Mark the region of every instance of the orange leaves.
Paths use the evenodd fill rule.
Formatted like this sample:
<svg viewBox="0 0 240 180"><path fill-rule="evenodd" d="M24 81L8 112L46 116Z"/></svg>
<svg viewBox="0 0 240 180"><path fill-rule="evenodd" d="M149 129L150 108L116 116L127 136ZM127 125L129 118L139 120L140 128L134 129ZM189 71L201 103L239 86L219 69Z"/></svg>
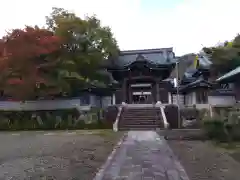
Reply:
<svg viewBox="0 0 240 180"><path fill-rule="evenodd" d="M7 57L13 59L11 58L15 58L19 60L22 59L26 59L31 58L38 57L41 55L43 55L55 52L55 51L60 50L59 49L61 45L61 39L53 35L53 33L45 29L41 29L37 27L34 28L30 27L26 27L25 29L21 30L22 29L17 29L13 30L4 37L3 38L4 44L0 48L4 48L6 49Z"/></svg>
<svg viewBox="0 0 240 180"><path fill-rule="evenodd" d="M60 52L61 44L61 39L48 30L35 27L27 27L23 29L15 29L10 32L0 40L0 83L2 89L13 97L17 97L25 99L29 97L31 93L33 94L37 84L47 83L46 81L42 76L41 72L41 68L42 63L46 69L46 63L52 63L56 60L56 56L51 56L57 52ZM18 92L22 90L22 93ZM47 57L47 61L45 61Z"/></svg>
<svg viewBox="0 0 240 180"><path fill-rule="evenodd" d="M46 56L61 50L60 49L61 45L61 41L59 37L55 36L52 32L45 29L41 29L37 27L30 27L28 26L24 29L15 29L10 32L0 40L0 69L6 65L6 64L10 64L14 66L14 67L19 66L19 67L23 65L26 66L35 64L35 66L40 65L35 63L36 59L40 59L42 55Z"/></svg>

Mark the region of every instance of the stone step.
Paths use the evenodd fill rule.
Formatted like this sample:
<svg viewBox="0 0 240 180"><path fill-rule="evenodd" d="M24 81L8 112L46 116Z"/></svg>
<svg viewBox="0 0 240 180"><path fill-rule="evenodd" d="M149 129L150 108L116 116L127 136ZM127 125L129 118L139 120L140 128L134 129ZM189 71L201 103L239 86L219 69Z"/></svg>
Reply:
<svg viewBox="0 0 240 180"><path fill-rule="evenodd" d="M158 120L147 120L149 121L143 120L134 121L130 120L121 120L123 121L119 121L119 124L125 123L123 124L127 123L127 124L131 123L135 124L140 123L148 124L152 124L156 122L158 122Z"/></svg>
<svg viewBox="0 0 240 180"><path fill-rule="evenodd" d="M148 123L152 122L163 121L161 120L156 118L148 119L144 119L140 118L136 119L128 119L124 118L123 120L122 118L120 122L148 122Z"/></svg>
<svg viewBox="0 0 240 180"><path fill-rule="evenodd" d="M152 127L159 126L159 124L154 123L156 124L121 124L122 127L127 126L127 127L136 126L136 127L139 126L148 127Z"/></svg>
<svg viewBox="0 0 240 180"><path fill-rule="evenodd" d="M130 122L150 122L159 121L163 121L159 118L155 117L149 118L144 118L141 117L137 118L122 118L121 121L125 122L123 121Z"/></svg>
<svg viewBox="0 0 240 180"><path fill-rule="evenodd" d="M143 121L141 122L122 122L118 124L121 125L149 125L162 124L162 122L155 122L157 121L153 122L147 122Z"/></svg>
<svg viewBox="0 0 240 180"><path fill-rule="evenodd" d="M155 119L143 120L145 119L141 120L143 119L137 120L134 121L134 120L127 119L129 120L123 119L119 121L120 125L122 123L135 123L133 124L138 123L144 123L149 124L158 122L162 122L162 120Z"/></svg>
<svg viewBox="0 0 240 180"><path fill-rule="evenodd" d="M157 119L160 117L156 116L121 116L125 118L123 119L130 119L134 120L141 119L146 120L151 119L149 120L153 119Z"/></svg>
<svg viewBox="0 0 240 180"><path fill-rule="evenodd" d="M146 110L159 109L159 107L125 107L125 109L130 110L142 110L142 109Z"/></svg>
<svg viewBox="0 0 240 180"><path fill-rule="evenodd" d="M159 128L163 127L163 123L161 113L159 108L156 108L151 107L147 108L124 108L121 115L120 120L118 125L120 130L156 130L154 129Z"/></svg>
<svg viewBox="0 0 240 180"><path fill-rule="evenodd" d="M123 114L128 115L148 115L157 114L161 112L133 112L135 113L131 112L123 112Z"/></svg>
<svg viewBox="0 0 240 180"><path fill-rule="evenodd" d="M122 116L145 116L143 117L148 116L156 116L159 114L157 113L138 113L140 114L132 113L123 113Z"/></svg>
<svg viewBox="0 0 240 180"><path fill-rule="evenodd" d="M131 111L149 111L158 110L161 108L124 108L124 110Z"/></svg>
<svg viewBox="0 0 240 180"><path fill-rule="evenodd" d="M132 128L126 127L122 127L118 129L120 130L118 131L131 131L129 130L134 131L134 130L137 131L142 131L140 130L146 131L144 130L148 131L151 130L155 130L160 127L150 127L152 128L148 127L130 127Z"/></svg>
<svg viewBox="0 0 240 180"><path fill-rule="evenodd" d="M148 111L144 110L139 110L135 111L129 110L124 110L125 113L149 113L158 112L158 110L146 110Z"/></svg>
<svg viewBox="0 0 240 180"><path fill-rule="evenodd" d="M155 119L155 120L160 118L157 116L122 116L122 118L130 120L128 119L132 120L130 119L135 120L142 119L146 120L150 119L149 120Z"/></svg>
<svg viewBox="0 0 240 180"><path fill-rule="evenodd" d="M149 129L160 128L164 128L163 124L148 125L142 125L136 124L138 125L135 124L131 125L121 125L120 124L119 129L124 129L122 128L128 129L132 130L130 129L137 129L135 128L140 129Z"/></svg>
<svg viewBox="0 0 240 180"><path fill-rule="evenodd" d="M135 125L137 124L129 124L127 125L122 125L121 127L133 128L136 127L150 128L155 127L160 127L160 125L156 124L147 124L143 125L139 124Z"/></svg>
<svg viewBox="0 0 240 180"><path fill-rule="evenodd" d="M141 115L129 114L123 114L120 116L125 117L150 117L150 118L154 117L158 117L161 115L155 114L145 114Z"/></svg>
<svg viewBox="0 0 240 180"><path fill-rule="evenodd" d="M157 122L156 120L154 121L120 121L119 124L153 124Z"/></svg>

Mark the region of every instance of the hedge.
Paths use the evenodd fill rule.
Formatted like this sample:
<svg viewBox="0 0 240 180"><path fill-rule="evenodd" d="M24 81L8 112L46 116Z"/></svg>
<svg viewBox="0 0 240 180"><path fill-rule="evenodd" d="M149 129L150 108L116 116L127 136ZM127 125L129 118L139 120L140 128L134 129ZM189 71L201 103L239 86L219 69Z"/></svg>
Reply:
<svg viewBox="0 0 240 180"><path fill-rule="evenodd" d="M106 121L102 115L104 110L100 109L92 109L89 111L83 111L79 112L75 109L67 109L63 110L41 111L0 111L0 130L50 130L57 129L55 130L72 129L101 129L112 128L112 123L106 123Z"/></svg>
<svg viewBox="0 0 240 180"><path fill-rule="evenodd" d="M204 126L203 126L206 133L209 137L210 138L219 141L227 141L240 140L240 113L238 110L232 109L228 114L224 114L227 116L223 116L223 114L215 114L213 117L209 117L204 120Z"/></svg>

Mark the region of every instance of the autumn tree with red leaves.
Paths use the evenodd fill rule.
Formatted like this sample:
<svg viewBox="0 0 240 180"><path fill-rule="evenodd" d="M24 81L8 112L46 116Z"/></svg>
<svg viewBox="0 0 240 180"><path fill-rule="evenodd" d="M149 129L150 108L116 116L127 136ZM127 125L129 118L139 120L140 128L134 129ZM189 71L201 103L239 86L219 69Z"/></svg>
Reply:
<svg viewBox="0 0 240 180"><path fill-rule="evenodd" d="M0 80L1 84L1 87L5 94L9 95L14 98L19 99L33 99L36 95L39 88L39 84L48 85L55 81L53 78L52 69L56 68L61 45L61 41L59 37L55 36L52 32L48 30L35 27L27 27L23 29L14 29L1 39L0 43L1 61L0 66L1 72L1 76Z"/></svg>
<svg viewBox="0 0 240 180"><path fill-rule="evenodd" d="M101 66L111 57L117 56L119 51L117 43L109 27L102 26L100 20L94 16L83 19L72 13L64 9L54 7L52 13L47 17L46 22L48 29L44 29L36 27L27 27L23 29L15 29L10 32L0 40L0 87L5 95L9 95L14 98L23 100L30 99L36 99L36 96L45 97L50 94L57 94L61 92L67 92L69 96L76 94L79 90L93 83L107 85L110 81L110 76L101 70Z"/></svg>

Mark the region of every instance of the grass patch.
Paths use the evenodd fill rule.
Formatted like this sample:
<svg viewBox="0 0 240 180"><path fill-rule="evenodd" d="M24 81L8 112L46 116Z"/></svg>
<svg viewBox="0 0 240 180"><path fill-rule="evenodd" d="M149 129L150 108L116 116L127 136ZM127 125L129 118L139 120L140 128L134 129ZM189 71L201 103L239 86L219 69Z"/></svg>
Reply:
<svg viewBox="0 0 240 180"><path fill-rule="evenodd" d="M110 136L114 134L119 134L117 133L112 130L104 129L106 130L91 131L95 134L93 135L106 136Z"/></svg>
<svg viewBox="0 0 240 180"><path fill-rule="evenodd" d="M113 130L109 129L95 129L93 130L75 130L74 132L78 133L76 134L89 135L96 135L103 136L107 136L111 135L115 133Z"/></svg>
<svg viewBox="0 0 240 180"><path fill-rule="evenodd" d="M223 143L216 143L215 141L215 145L220 151L224 151L223 152L228 154L235 160L239 162L240 162L240 142Z"/></svg>
<svg viewBox="0 0 240 180"><path fill-rule="evenodd" d="M216 146L227 151L231 153L238 152L240 153L240 142L233 142L229 143L215 143Z"/></svg>

